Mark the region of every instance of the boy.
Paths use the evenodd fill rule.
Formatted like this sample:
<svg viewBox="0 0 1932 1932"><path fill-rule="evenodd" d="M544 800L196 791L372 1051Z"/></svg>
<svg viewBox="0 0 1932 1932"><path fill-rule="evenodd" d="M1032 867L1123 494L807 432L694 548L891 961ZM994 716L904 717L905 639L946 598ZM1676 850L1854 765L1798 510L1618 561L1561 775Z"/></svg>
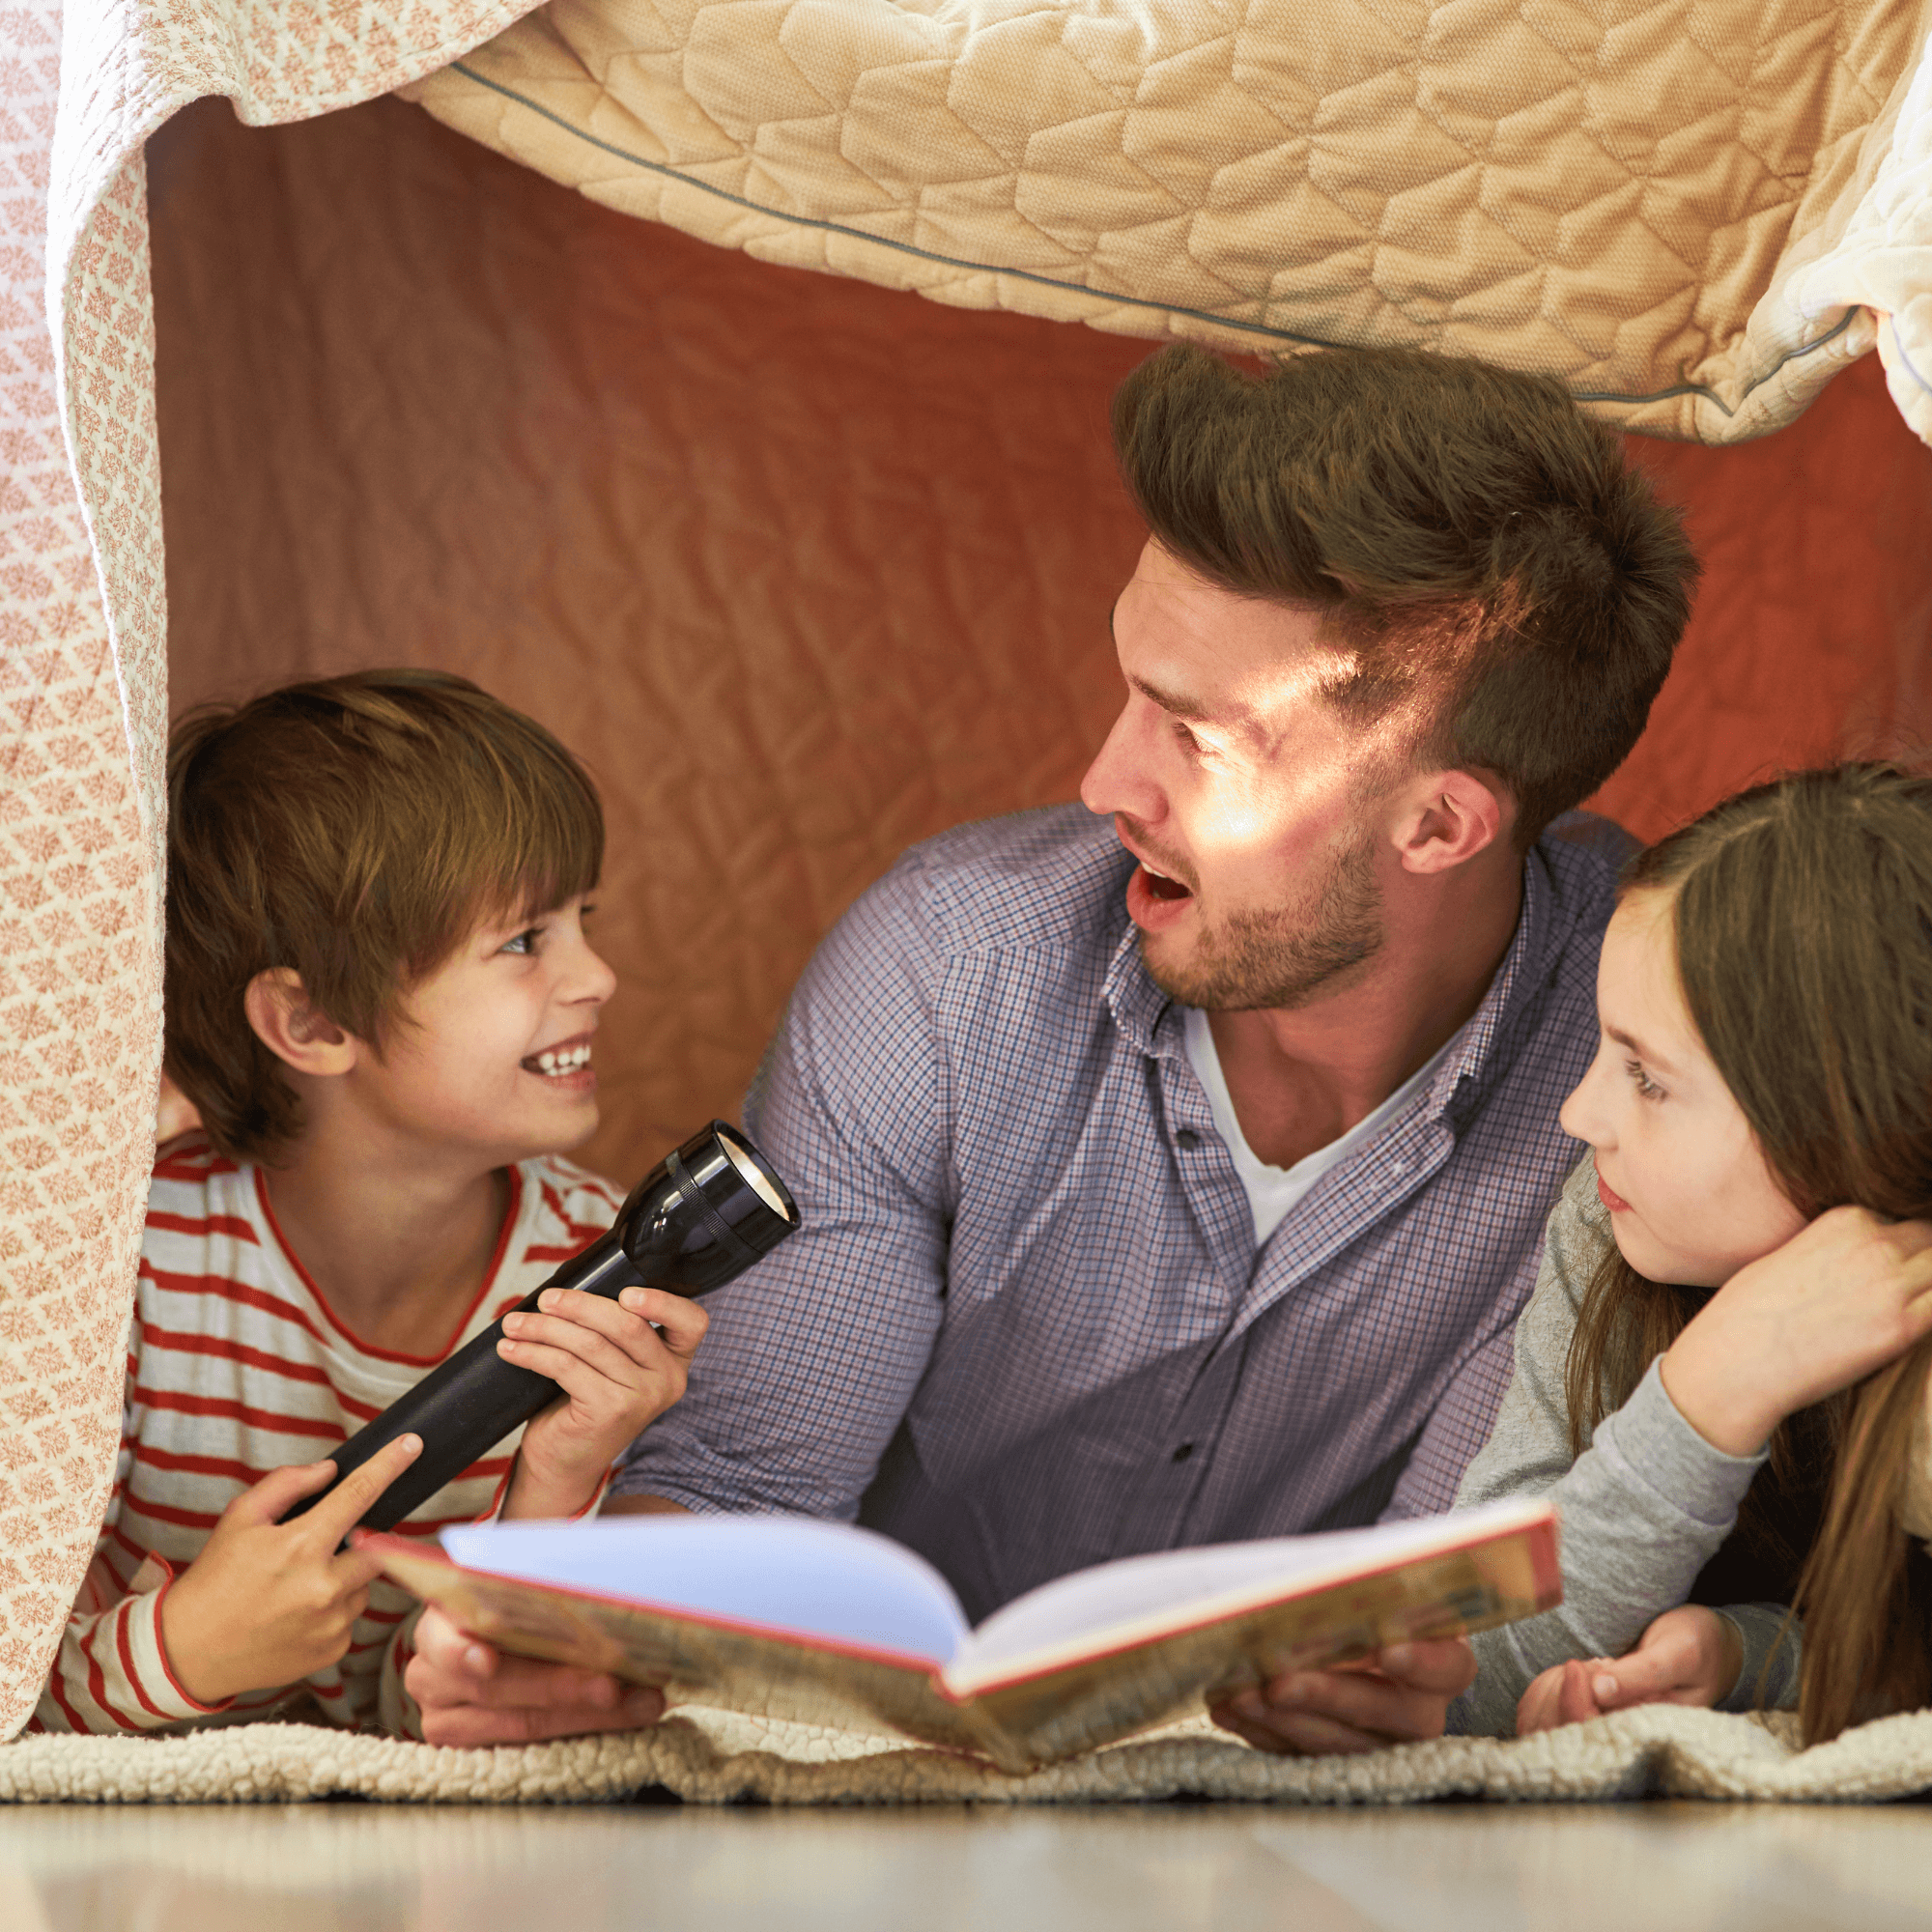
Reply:
<svg viewBox="0 0 1932 1932"><path fill-rule="evenodd" d="M603 858L602 809L583 770L546 731L458 677L394 669L304 684L183 721L171 744L165 1065L206 1130L156 1161L140 1268L120 1469L98 1550L33 1727L119 1733L266 1712L305 1692L337 1723L416 1729L402 1681L415 1605L339 1540L421 1447L413 1436L392 1444L299 1520L278 1520L333 1475L325 1456L611 1223L622 1197L559 1156L588 1138L598 1122L590 1044L614 977L586 942L582 923ZM706 1317L682 1297L633 1289L617 1303L571 1292L508 1321L503 1357L557 1380L558 1400L426 1502L401 1528L415 1536L480 1516L568 1517L595 1508L614 1456L679 1396ZM662 1702L635 1692L639 1722Z"/></svg>

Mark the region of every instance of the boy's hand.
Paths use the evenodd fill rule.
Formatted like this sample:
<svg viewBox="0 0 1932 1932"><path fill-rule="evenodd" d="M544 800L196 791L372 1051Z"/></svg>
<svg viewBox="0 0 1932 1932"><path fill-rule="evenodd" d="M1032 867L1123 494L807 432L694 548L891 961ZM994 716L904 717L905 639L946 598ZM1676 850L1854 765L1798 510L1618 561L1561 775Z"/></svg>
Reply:
<svg viewBox="0 0 1932 1932"><path fill-rule="evenodd" d="M366 1606L368 1584L382 1568L380 1558L337 1548L364 1513L421 1450L421 1438L409 1434L384 1446L308 1514L287 1524L278 1519L297 1502L324 1488L335 1471L331 1462L277 1468L228 1504L200 1553L169 1588L160 1607L161 1634L176 1681L199 1703L214 1705L242 1692L290 1685L338 1661L348 1649L353 1626Z"/></svg>
<svg viewBox="0 0 1932 1932"><path fill-rule="evenodd" d="M164 1072L160 1076L157 1094L156 1139L157 1147L201 1126L202 1122L198 1110Z"/></svg>
<svg viewBox="0 0 1932 1932"><path fill-rule="evenodd" d="M1358 1663L1291 1673L1209 1709L1213 1719L1260 1749L1292 1754L1360 1753L1395 1744L1440 1737L1444 1728L1448 1704L1473 1682L1477 1664L1465 1638L1414 1641L1386 1649Z"/></svg>
<svg viewBox="0 0 1932 1932"><path fill-rule="evenodd" d="M413 1655L405 1671L405 1687L421 1709L424 1737L430 1744L462 1747L523 1743L594 1732L635 1729L657 1721L666 1704L661 1690L628 1685L609 1675L505 1655L461 1629L441 1609L430 1605L417 1622Z"/></svg>
<svg viewBox="0 0 1932 1932"><path fill-rule="evenodd" d="M1918 1221L1888 1223L1861 1208L1831 1208L1776 1250L1741 1270L1714 1293L1662 1359L1662 1380L1678 1411L1712 1445L1732 1456L1755 1455L1784 1417L1860 1380L1932 1332L1932 1226Z"/></svg>
<svg viewBox="0 0 1932 1932"><path fill-rule="evenodd" d="M1742 1642L1735 1624L1716 1611L1702 1605L1684 1605L1660 1615L1645 1631L1636 1648L1620 1660L1569 1661L1538 1675L1519 1702L1517 1735L1548 1730L1615 1711L1659 1702L1706 1708L1715 1706L1733 1690L1743 1663Z"/></svg>
<svg viewBox="0 0 1932 1932"><path fill-rule="evenodd" d="M610 1464L646 1426L682 1397L692 1358L708 1325L708 1316L695 1301L663 1291L630 1287L615 1300L575 1290L550 1290L541 1297L539 1313L509 1315L498 1351L504 1360L556 1380L564 1394L530 1422L524 1434L516 1470L502 1514L505 1519L571 1517L593 1500Z"/></svg>

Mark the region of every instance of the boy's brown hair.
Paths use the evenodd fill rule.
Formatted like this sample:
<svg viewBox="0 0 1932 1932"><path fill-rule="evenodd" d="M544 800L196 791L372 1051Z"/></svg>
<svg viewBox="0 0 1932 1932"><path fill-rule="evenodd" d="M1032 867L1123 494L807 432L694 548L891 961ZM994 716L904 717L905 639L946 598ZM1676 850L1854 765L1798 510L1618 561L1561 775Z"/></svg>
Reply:
<svg viewBox="0 0 1932 1932"><path fill-rule="evenodd" d="M605 836L600 801L583 768L547 730L459 676L423 669L383 669L282 687L238 707L208 706L183 717L170 737L164 1064L220 1151L236 1157L263 1157L299 1132L299 1103L279 1061L249 1026L242 1004L249 981L267 969L293 969L314 1009L379 1050L402 994L443 961L482 919L545 910L592 888L600 872Z"/></svg>
<svg viewBox="0 0 1932 1932"><path fill-rule="evenodd" d="M1125 481L1156 541L1192 570L1236 594L1321 611L1327 636L1351 653L1351 668L1324 694L1358 722L1397 721L1406 759L1496 772L1517 800L1516 839L1525 849L1551 819L1592 794L1636 743L1687 621L1697 564L1677 513L1659 502L1613 431L1584 417L1559 382L1404 349L1337 351L1287 356L1258 379L1201 350L1175 346L1143 362L1116 391L1112 427Z"/></svg>

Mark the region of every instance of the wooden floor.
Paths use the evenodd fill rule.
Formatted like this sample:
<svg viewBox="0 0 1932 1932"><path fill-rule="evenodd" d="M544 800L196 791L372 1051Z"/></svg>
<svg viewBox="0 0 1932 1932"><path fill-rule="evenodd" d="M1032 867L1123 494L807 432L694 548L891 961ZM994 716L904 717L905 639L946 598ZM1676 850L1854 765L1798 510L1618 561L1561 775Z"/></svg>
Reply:
<svg viewBox="0 0 1932 1932"><path fill-rule="evenodd" d="M270 1807L16 1807L0 1812L0 1925L7 1932L595 1932L648 1926L654 1932L1002 1932L1293 1927L1297 1932L1879 1932L1932 1925L1932 1807L1781 1808L1653 1804L1607 1807L1436 1806L1406 1811L1318 1812L1210 1806L1098 1810L820 1812L649 1807L591 1809L395 1808L358 1804Z"/></svg>

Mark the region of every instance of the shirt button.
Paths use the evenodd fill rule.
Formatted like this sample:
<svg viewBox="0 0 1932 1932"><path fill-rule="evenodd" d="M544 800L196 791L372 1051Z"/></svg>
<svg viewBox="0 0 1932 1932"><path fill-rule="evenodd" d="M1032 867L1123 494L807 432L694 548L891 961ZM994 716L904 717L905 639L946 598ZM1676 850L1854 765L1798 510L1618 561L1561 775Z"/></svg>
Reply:
<svg viewBox="0 0 1932 1932"><path fill-rule="evenodd" d="M1183 1463L1191 1457L1194 1447L1193 1442L1184 1442L1177 1447L1172 1454L1171 1461L1176 1463Z"/></svg>
<svg viewBox="0 0 1932 1932"><path fill-rule="evenodd" d="M1176 1135L1176 1147L1181 1151L1190 1152L1200 1145L1200 1136L1194 1129L1182 1127Z"/></svg>

